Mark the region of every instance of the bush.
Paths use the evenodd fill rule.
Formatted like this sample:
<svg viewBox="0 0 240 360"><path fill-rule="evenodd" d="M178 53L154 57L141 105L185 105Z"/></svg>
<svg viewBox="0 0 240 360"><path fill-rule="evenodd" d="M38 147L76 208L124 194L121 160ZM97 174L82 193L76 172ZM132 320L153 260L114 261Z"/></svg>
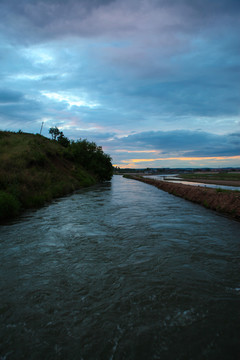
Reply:
<svg viewBox="0 0 240 360"><path fill-rule="evenodd" d="M78 168L75 172L75 176L79 182L80 182L81 186L90 186L94 184L96 182L93 177L90 176L87 172L82 169Z"/></svg>
<svg viewBox="0 0 240 360"><path fill-rule="evenodd" d="M101 147L97 146L94 142L89 142L85 139L83 140L79 140L75 142L73 141L69 147L69 152L73 159L73 161L82 166L89 171L95 175L98 180L102 181L106 180L110 180L113 174L113 168L110 156L104 153Z"/></svg>
<svg viewBox="0 0 240 360"><path fill-rule="evenodd" d="M18 200L12 195L3 191L0 191L0 219L5 219L10 217L15 216L19 213L20 209L20 204Z"/></svg>
<svg viewBox="0 0 240 360"><path fill-rule="evenodd" d="M62 145L62 146L67 148L70 144L70 140L61 133L57 140L60 145Z"/></svg>

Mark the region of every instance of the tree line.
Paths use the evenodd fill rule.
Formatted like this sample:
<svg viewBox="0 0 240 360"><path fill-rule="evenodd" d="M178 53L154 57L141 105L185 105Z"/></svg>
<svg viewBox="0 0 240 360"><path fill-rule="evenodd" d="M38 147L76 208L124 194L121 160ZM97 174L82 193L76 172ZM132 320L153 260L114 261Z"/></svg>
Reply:
<svg viewBox="0 0 240 360"><path fill-rule="evenodd" d="M97 146L97 144L93 142L89 142L87 139L82 140L82 139L76 141L70 140L55 126L49 129L49 134L51 134L53 141L57 141L61 145L67 149L65 154L67 158L82 166L90 172L94 174L101 181L110 180L113 174L113 168L110 155L104 153L101 146Z"/></svg>

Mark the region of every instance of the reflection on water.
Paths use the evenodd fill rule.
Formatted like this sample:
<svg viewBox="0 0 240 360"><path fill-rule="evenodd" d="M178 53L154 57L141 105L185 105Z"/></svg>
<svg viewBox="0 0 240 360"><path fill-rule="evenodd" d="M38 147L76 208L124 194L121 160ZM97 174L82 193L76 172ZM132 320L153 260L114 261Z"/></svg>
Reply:
<svg viewBox="0 0 240 360"><path fill-rule="evenodd" d="M143 183L115 176L111 183L106 183L61 199L35 212L28 212L12 225L1 226L0 245L1 303L0 307L1 325L1 338L0 359L200 359L238 359L240 327L239 320L240 281L239 276L239 236L240 224L220 216L199 206L168 194Z"/></svg>

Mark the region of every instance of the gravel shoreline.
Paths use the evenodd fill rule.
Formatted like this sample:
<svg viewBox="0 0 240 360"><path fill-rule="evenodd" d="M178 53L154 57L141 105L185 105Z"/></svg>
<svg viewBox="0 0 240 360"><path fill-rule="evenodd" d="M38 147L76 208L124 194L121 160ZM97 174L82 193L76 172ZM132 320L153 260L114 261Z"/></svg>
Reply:
<svg viewBox="0 0 240 360"><path fill-rule="evenodd" d="M234 191L227 191L198 186L181 184L172 182L168 182L137 176L126 176L127 178L137 180L154 186L173 195L181 197L185 199L199 204L209 209L214 210L218 212L234 219L240 221L240 192ZM214 181L215 185L217 183Z"/></svg>

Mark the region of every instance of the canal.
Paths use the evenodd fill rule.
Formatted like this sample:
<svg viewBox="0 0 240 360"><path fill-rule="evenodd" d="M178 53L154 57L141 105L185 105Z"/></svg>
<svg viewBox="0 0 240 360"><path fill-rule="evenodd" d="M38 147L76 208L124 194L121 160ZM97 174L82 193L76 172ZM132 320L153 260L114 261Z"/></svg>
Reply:
<svg viewBox="0 0 240 360"><path fill-rule="evenodd" d="M122 359L203 360L239 359L240 316L240 290L239 263L240 223L221 216L211 211L140 182L114 176L112 181L79 191L56 201L36 211L28 211L14 222L0 226L0 286L1 292L0 315L0 360L23 359L71 359L82 360L94 359L118 360Z"/></svg>

